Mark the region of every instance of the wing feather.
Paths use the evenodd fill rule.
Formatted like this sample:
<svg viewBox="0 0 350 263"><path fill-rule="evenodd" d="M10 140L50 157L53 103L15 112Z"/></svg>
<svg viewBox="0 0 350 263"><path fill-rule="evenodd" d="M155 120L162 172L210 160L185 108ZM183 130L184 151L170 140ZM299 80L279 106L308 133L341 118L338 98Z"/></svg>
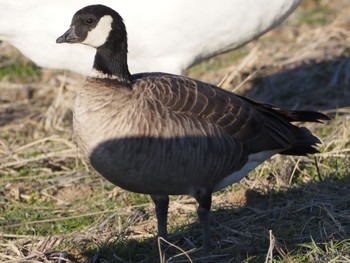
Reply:
<svg viewBox="0 0 350 263"><path fill-rule="evenodd" d="M153 96L173 112L180 115L185 115L194 120L205 122L217 127L236 141L242 142L249 153L253 153L266 150L272 150L279 149L288 151L293 148L293 145L306 144L311 147L320 141L309 132L304 132L306 131L290 123L294 121L309 121L318 122L329 118L321 113L310 111L295 111L279 108L275 106L258 102L239 96L210 84L184 77L161 73L152 73L154 74L142 75L137 76L144 81L150 83L147 87Z"/></svg>

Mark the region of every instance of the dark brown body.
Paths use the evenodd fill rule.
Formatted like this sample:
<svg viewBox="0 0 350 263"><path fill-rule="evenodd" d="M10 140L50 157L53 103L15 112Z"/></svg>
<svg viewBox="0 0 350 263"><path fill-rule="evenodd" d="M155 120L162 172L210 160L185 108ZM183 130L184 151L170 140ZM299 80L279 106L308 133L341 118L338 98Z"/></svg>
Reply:
<svg viewBox="0 0 350 263"><path fill-rule="evenodd" d="M84 86L77 96L74 113L74 128L81 148L95 169L111 182L130 191L155 195L184 194L192 194L198 189L209 189L216 191L240 179L259 164L278 152L289 151L296 154L303 154L315 152L312 146L320 141L307 130L290 124L291 118L297 118L298 114L294 111L276 110L265 104L259 104L240 97L211 85L183 77L159 73L153 74L135 75L133 81L129 86L119 85L117 80L88 78ZM321 117L316 114L314 118Z"/></svg>

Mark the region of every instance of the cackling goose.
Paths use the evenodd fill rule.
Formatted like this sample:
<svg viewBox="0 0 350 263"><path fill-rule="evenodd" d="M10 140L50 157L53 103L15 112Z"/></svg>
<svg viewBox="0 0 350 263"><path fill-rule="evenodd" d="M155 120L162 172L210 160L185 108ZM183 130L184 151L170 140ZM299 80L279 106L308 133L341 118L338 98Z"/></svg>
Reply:
<svg viewBox="0 0 350 263"><path fill-rule="evenodd" d="M96 52L92 72L79 92L74 107L74 128L78 144L84 154L99 173L112 183L129 191L151 195L156 207L159 237L167 237L167 213L169 200L168 195L178 195L187 194L193 196L199 204L197 212L203 229L203 250L210 251L209 217L212 193L242 179L245 175L264 161L277 153L291 155L305 155L318 152L314 147L321 142L308 129L295 126L291 122L319 122L329 118L320 112L289 110L244 98L215 86L182 76L160 73L145 73L130 75L127 62L127 33L121 16L111 8L101 5L91 5L78 10L73 17L69 30L57 39L57 43L81 43L95 48Z"/></svg>

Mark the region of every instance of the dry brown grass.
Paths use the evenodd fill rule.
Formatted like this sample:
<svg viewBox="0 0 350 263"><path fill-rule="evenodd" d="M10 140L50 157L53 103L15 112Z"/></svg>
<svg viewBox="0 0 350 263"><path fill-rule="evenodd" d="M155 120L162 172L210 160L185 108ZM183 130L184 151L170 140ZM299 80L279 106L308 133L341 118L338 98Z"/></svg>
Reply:
<svg viewBox="0 0 350 263"><path fill-rule="evenodd" d="M200 244L201 232L196 222L194 201L188 197L173 197L170 207L171 249L166 251L166 262L350 262L350 178L349 174L350 140L350 10L347 0L313 1L305 3L282 26L235 52L248 54L235 61L229 60L235 53L225 54L212 59L189 72L191 76L214 83L244 95L287 107L323 110L334 119L325 125L316 124L308 126L322 138L321 152L314 157L297 158L287 157L276 157L260 166L247 178L214 196L212 227L213 254L204 258L196 247ZM110 185L94 173L86 163L81 160L72 139L71 122L71 111L75 93L83 80L81 76L70 73L55 72L43 70L40 76L10 80L5 77L0 82L0 209L0 262L160 262L152 246L156 225L152 204L146 198L131 194ZM301 16L318 4L331 10L324 23L309 24L300 22ZM0 49L5 55L0 63L8 63L24 59L2 42ZM220 67L212 68L219 61L224 61ZM76 225L70 230L66 228L68 224Z"/></svg>

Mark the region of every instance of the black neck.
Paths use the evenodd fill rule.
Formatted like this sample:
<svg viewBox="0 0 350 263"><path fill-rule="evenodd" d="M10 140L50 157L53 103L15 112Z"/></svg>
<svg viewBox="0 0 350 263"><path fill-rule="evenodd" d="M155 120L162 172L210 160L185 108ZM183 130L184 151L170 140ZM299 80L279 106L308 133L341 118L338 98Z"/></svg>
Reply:
<svg viewBox="0 0 350 263"><path fill-rule="evenodd" d="M115 78L119 81L129 83L131 80L131 75L128 68L127 59L127 44L125 40L125 42L113 43L113 41L108 41L102 46L97 48L97 51L95 57L93 68L99 72L113 78Z"/></svg>

